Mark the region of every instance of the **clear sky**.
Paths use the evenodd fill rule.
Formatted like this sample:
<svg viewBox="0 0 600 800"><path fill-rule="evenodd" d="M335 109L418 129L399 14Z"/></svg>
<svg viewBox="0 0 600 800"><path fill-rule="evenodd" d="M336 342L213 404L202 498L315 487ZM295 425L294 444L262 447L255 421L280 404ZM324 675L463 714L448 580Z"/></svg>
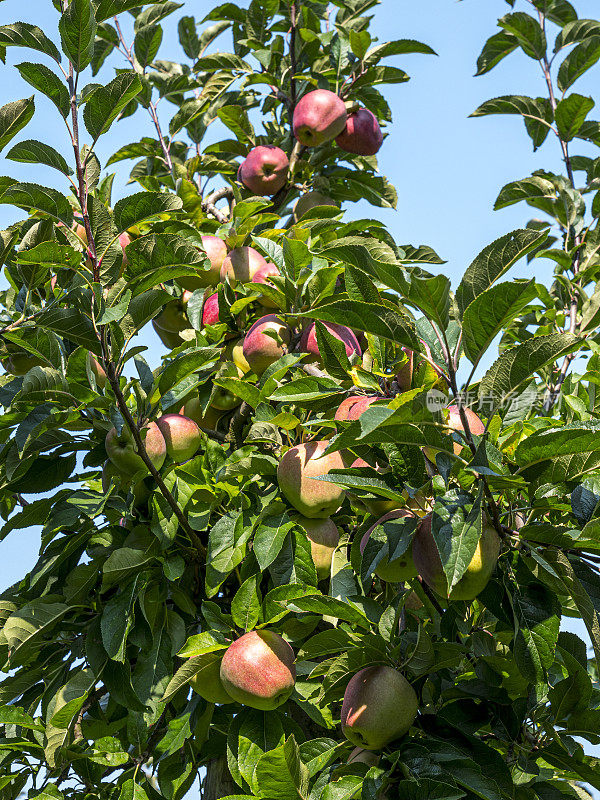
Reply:
<svg viewBox="0 0 600 800"><path fill-rule="evenodd" d="M476 60L486 39L497 31L496 20L511 9L504 0L417 0L383 0L375 13L372 33L382 41L403 37L423 40L435 49L440 57L416 55L395 58L392 62L412 75L411 82L383 88L395 118L380 154L380 168L398 189L399 201L397 210L372 209L364 202L349 211L352 216L372 216L385 222L398 243L429 244L449 263L441 268L455 286L472 258L496 237L524 225L532 215L523 204L494 213L492 206L501 187L510 181L522 178L539 168L562 171L558 145L552 135L535 155L520 118L509 116L468 119L470 113L484 100L504 94L544 95L545 86L537 63L520 53L511 55L487 76L474 78ZM30 530L13 532L2 545L3 557L0 563L0 586L9 585L34 564L40 533ZM41 25L56 40L56 13L49 0L6 0L0 3L0 25L21 20ZM38 138L51 144L70 158L70 146L61 120L52 104L40 95L36 117L17 139ZM99 156L104 159L121 145L153 133L149 120L141 110L136 116L115 125L107 143L99 147ZM177 60L184 57L175 35L176 20L184 13L201 18L218 4L207 0L188 0L165 26L165 38L159 57ZM31 88L23 82L16 71L0 65L0 104L31 95ZM38 174L32 174L31 167L2 159L1 174L53 186L58 173L41 166ZM521 262L510 274L548 280L552 270L541 260L529 265ZM35 52L9 48L7 65L44 59ZM598 0L572 0L581 18L598 16ZM594 96L600 67L594 68L578 85L577 92ZM125 185L131 161L116 166L123 178L116 181L116 198L137 188ZM148 359L157 364L164 349L153 336L145 340L152 348ZM15 220L15 209L0 206L0 228ZM105 81L113 75L105 66ZM584 144L577 152L590 153Z"/></svg>

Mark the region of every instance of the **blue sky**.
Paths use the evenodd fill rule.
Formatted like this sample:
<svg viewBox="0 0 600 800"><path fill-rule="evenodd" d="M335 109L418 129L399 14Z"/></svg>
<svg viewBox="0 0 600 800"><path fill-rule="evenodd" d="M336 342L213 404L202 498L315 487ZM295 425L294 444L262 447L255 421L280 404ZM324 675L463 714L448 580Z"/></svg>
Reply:
<svg viewBox="0 0 600 800"><path fill-rule="evenodd" d="M546 89L537 63L522 54L513 54L487 76L474 78L476 59L485 40L497 30L496 19L511 9L504 0L417 0L383 0L376 13L372 33L382 41L397 38L416 38L430 44L440 57L416 55L396 58L392 61L413 76L409 83L384 88L394 113L394 122L380 155L380 169L397 187L399 198L397 210L372 209L364 203L350 210L351 216L372 216L385 222L398 243L429 244L449 263L441 268L456 286L466 266L485 245L504 233L524 225L531 216L524 204L495 212L491 209L501 187L512 180L522 178L539 168L562 171L558 145L552 136L535 155L520 119L511 116L468 119L470 113L484 100L503 94L542 95ZM0 586L9 585L34 564L40 534L35 530L13 532L2 545L4 555L0 564ZM22 19L42 26L57 41L56 13L49 0L6 0L0 3L0 25ZM40 96L36 118L19 137L42 139L70 158L70 145L62 122L51 102ZM107 142L98 147L101 159L142 135L154 135L149 119L142 112L116 125ZM192 0L166 25L161 57L177 60L183 57L174 30L179 14L193 14L199 20L218 3ZM0 66L0 104L31 95L31 89L12 68ZM56 172L41 166L33 173L29 166L3 160L1 174L54 186ZM531 265L519 264L511 274L548 281L551 271L546 263L537 260ZM7 65L44 59L34 52L10 48ZM598 0L574 0L580 17L594 17L598 11ZM123 177L116 180L116 197L137 190L125 183L131 161L117 167ZM594 95L599 66L578 84L577 92ZM164 349L152 335L144 340L152 348L148 359L157 363ZM15 209L0 206L0 228L15 220ZM103 73L106 80L112 75L110 68ZM590 153L583 144L577 152Z"/></svg>

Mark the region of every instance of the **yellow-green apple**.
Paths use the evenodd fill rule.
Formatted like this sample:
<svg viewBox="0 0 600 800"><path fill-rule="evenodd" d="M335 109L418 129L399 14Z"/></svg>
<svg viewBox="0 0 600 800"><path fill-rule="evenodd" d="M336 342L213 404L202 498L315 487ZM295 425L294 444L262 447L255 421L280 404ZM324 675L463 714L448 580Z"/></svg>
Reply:
<svg viewBox="0 0 600 800"><path fill-rule="evenodd" d="M361 108L348 116L345 128L336 138L336 142L341 149L351 153L367 156L375 155L379 150L383 142L383 135L377 118L367 108Z"/></svg>
<svg viewBox="0 0 600 800"><path fill-rule="evenodd" d="M417 528L413 543L413 558L418 573L431 589L441 597L452 600L472 601L485 588L496 566L500 549L500 540L496 531L487 520L483 523L482 533L475 552L463 576L449 592L447 579L443 569L439 551L432 532L432 513L422 519Z"/></svg>
<svg viewBox="0 0 600 800"><path fill-rule="evenodd" d="M331 518L319 519L313 519L302 516L295 516L293 520L304 529L310 542L312 559L315 565L318 579L323 580L330 578L332 559L340 539L339 530Z"/></svg>
<svg viewBox="0 0 600 800"><path fill-rule="evenodd" d="M272 631L263 629L248 632L232 643L225 652L220 666L220 678L227 693L235 701L253 708L266 711L273 710L287 701L294 689L296 677L295 656L293 649L280 635Z"/></svg>
<svg viewBox="0 0 600 800"><path fill-rule="evenodd" d="M108 457L117 468L124 473L132 475L142 470L149 471L137 451L136 445L130 430L124 425L120 435L114 427L106 434L105 446ZM163 435L155 422L149 422L140 431L148 457L157 471L161 468L166 458L166 444Z"/></svg>
<svg viewBox="0 0 600 800"><path fill-rule="evenodd" d="M269 284L268 277L280 276L280 272L274 263L267 262L264 266L259 268L254 274L252 278L252 283L259 284ZM263 306L274 309L277 308L277 304L270 299L266 295L262 295L261 301ZM257 286L256 291L260 292L260 290Z"/></svg>
<svg viewBox="0 0 600 800"><path fill-rule="evenodd" d="M192 293L186 289L181 297L167 303L159 315L152 320L153 327L161 340L165 346L172 348L180 346L184 341L180 335L181 332L190 328L190 324L186 314L187 304Z"/></svg>
<svg viewBox="0 0 600 800"><path fill-rule="evenodd" d="M23 376L31 369L36 366L45 366L44 362L34 355L28 352L21 351L11 353L7 356L2 358L1 362L6 372L16 377Z"/></svg>
<svg viewBox="0 0 600 800"><path fill-rule="evenodd" d="M195 421L183 415L171 413L161 416L156 423L165 440L167 454L175 463L182 463L189 460L196 454L201 442L201 435L199 427Z"/></svg>
<svg viewBox="0 0 600 800"><path fill-rule="evenodd" d="M104 389L106 385L107 377L106 373L102 366L96 358L90 353L88 353L88 360L90 369L95 378L98 388Z"/></svg>
<svg viewBox="0 0 600 800"><path fill-rule="evenodd" d="M352 677L347 686L344 696L341 714L342 731L348 740L357 747L368 750L380 750L390 742L404 735L414 722L418 709L418 700L415 691L401 673L389 666L380 665L364 668Z"/></svg>
<svg viewBox="0 0 600 800"><path fill-rule="evenodd" d="M289 163L287 155L281 148L271 145L260 145L251 149L246 158L239 167L237 176L239 181L257 196L273 196L282 189L286 182L288 173Z"/></svg>
<svg viewBox="0 0 600 800"><path fill-rule="evenodd" d="M344 344L347 356L349 357L354 354L361 356L361 349L356 336L352 330L344 326L334 323L322 323L329 333ZM308 360L319 361L320 355L316 333L316 326L313 321L303 330L299 344L299 351L308 353L313 357Z"/></svg>
<svg viewBox="0 0 600 800"><path fill-rule="evenodd" d="M260 376L264 373L267 368L285 354L291 339L291 331L288 325L276 315L270 314L259 319L251 327L244 338L243 355L253 372Z"/></svg>
<svg viewBox="0 0 600 800"><path fill-rule="evenodd" d="M326 475L333 469L343 469L345 465L341 453L337 451L322 455L329 445L329 441L311 441L291 448L284 454L278 466L277 476L280 489L291 505L305 517L323 519L329 517L338 510L344 498L345 491L335 483L315 479L316 476Z"/></svg>
<svg viewBox="0 0 600 800"><path fill-rule="evenodd" d="M211 401L211 406L221 412L229 411L241 404L241 398L226 389L219 387L217 387L214 395Z"/></svg>
<svg viewBox="0 0 600 800"><path fill-rule="evenodd" d="M237 368L239 377L242 377L250 372L251 368L247 360L244 355L243 349L244 339L240 339L234 343L231 352L231 359Z"/></svg>
<svg viewBox="0 0 600 800"><path fill-rule="evenodd" d="M202 322L203 326L219 324L219 299L218 292L209 296L205 299L202 311Z"/></svg>
<svg viewBox="0 0 600 800"><path fill-rule="evenodd" d="M203 653L201 656L193 657L193 660L202 665L199 671L194 675L190 681L190 685L195 692L208 702L216 704L226 704L234 702L225 689L220 677L220 672L222 657L222 652Z"/></svg>
<svg viewBox="0 0 600 800"><path fill-rule="evenodd" d="M224 260L227 255L227 248L224 241L218 237L213 235L201 235L202 247L210 262L210 268L206 270L202 268L198 270L196 275L177 278L177 282L182 288L193 291L199 288L205 288L216 286L220 280L220 271Z"/></svg>
<svg viewBox="0 0 600 800"><path fill-rule="evenodd" d="M331 198L317 191L311 191L301 195L301 196L296 203L293 214L295 222L299 220L307 213L314 208L321 206L338 206L338 204Z"/></svg>
<svg viewBox="0 0 600 800"><path fill-rule="evenodd" d="M384 398L377 396L354 395L345 399L340 405L335 414L334 419L337 421L355 421L375 402Z"/></svg>
<svg viewBox="0 0 600 800"><path fill-rule="evenodd" d="M183 415L191 419L201 428L208 430L216 430L217 424L223 414L210 405L203 414L203 407L200 401L199 397L195 396L187 401L181 410Z"/></svg>
<svg viewBox="0 0 600 800"><path fill-rule="evenodd" d="M402 582L416 576L417 572L412 555L412 545L409 545L406 551L398 557L390 561L387 555L380 560L374 572L381 580L392 583L397 583ZM368 529L362 538L360 545L361 554L364 552L370 537L373 532L379 525L383 525L388 521L412 516L408 511L401 509L397 509L387 513L372 526Z"/></svg>
<svg viewBox="0 0 600 800"><path fill-rule="evenodd" d="M401 392L410 391L412 383L413 363L414 358L413 351L403 347L402 350L406 357L406 361L399 369L396 374L395 379Z"/></svg>
<svg viewBox="0 0 600 800"><path fill-rule="evenodd" d="M220 280L228 279L233 285L237 282L246 283L252 281L255 273L266 266L268 262L258 251L253 248L248 246L236 248L230 251L223 261L220 272Z"/></svg>
<svg viewBox="0 0 600 800"><path fill-rule="evenodd" d="M325 89L316 89L305 94L296 105L293 116L293 131L296 138L301 144L310 147L318 146L333 139L343 131L346 125L347 115L345 103L337 94Z"/></svg>
<svg viewBox="0 0 600 800"><path fill-rule="evenodd" d="M131 489L133 496L133 503L136 508L143 506L147 503L152 493L144 480L142 480L132 485L130 479L130 475L121 471L109 460L104 462L102 473L102 489L106 494L113 479L125 492Z"/></svg>

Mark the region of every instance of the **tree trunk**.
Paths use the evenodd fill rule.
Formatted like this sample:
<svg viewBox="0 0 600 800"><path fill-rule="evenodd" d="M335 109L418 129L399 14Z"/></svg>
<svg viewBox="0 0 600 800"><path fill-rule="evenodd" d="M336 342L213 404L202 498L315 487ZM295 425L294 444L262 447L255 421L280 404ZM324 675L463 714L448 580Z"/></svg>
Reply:
<svg viewBox="0 0 600 800"><path fill-rule="evenodd" d="M232 779L228 769L226 756L222 756L209 762L207 766L207 772L203 783L202 800L216 800L230 795L239 794L240 791Z"/></svg>

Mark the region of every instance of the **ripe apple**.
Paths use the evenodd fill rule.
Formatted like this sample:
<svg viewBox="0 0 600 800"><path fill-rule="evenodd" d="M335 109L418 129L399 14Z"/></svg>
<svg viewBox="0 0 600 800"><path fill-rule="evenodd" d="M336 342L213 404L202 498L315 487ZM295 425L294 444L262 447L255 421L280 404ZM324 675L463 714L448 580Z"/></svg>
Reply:
<svg viewBox="0 0 600 800"><path fill-rule="evenodd" d="M211 267L207 270L203 269L199 269L196 275L177 278L177 283L183 288L190 291L200 288L205 288L216 286L220 280L220 271L224 260L227 255L227 248L224 241L218 237L213 235L201 235L202 247L209 259Z"/></svg>
<svg viewBox="0 0 600 800"><path fill-rule="evenodd" d="M106 434L105 446L108 457L117 468L126 474L132 475L142 470L148 471L146 466L137 452L135 441L128 427L123 426L120 436L114 427ZM157 471L161 468L166 458L166 444L163 435L155 422L149 422L140 431L148 457Z"/></svg>
<svg viewBox="0 0 600 800"><path fill-rule="evenodd" d="M195 422L201 429L212 430L216 430L218 421L223 415L210 405L204 414L202 412L202 406L199 397L196 396L187 401L181 411L182 414Z"/></svg>
<svg viewBox="0 0 600 800"><path fill-rule="evenodd" d="M347 356L349 357L354 354L361 356L361 349L356 336L352 330L344 326L334 323L322 323L329 333L344 344ZM299 345L299 351L309 353L313 357L309 360L316 361L320 360L320 355L316 333L316 325L313 321L303 330Z"/></svg>
<svg viewBox="0 0 600 800"><path fill-rule="evenodd" d="M315 147L333 139L343 131L346 125L347 113L344 101L336 94L328 90L318 89L305 94L296 105L293 117L293 131L296 138L301 144L310 147Z"/></svg>
<svg viewBox="0 0 600 800"><path fill-rule="evenodd" d="M383 142L383 135L377 118L367 108L362 108L348 116L345 128L336 138L336 142L341 149L351 153L367 156L375 155L381 147Z"/></svg>
<svg viewBox="0 0 600 800"><path fill-rule="evenodd" d="M344 490L336 484L314 479L315 476L326 475L333 469L343 469L345 465L340 452L334 452L327 455L322 455L330 443L327 441L313 441L294 446L286 452L278 465L277 476L280 489L289 502L304 516L313 519L323 519L329 517L338 510L345 496Z"/></svg>
<svg viewBox="0 0 600 800"><path fill-rule="evenodd" d="M152 493L144 480L139 481L132 486L129 475L122 472L109 460L104 462L102 473L102 486L103 492L107 493L113 478L122 490L126 492L131 489L133 496L133 503L134 507L139 508L145 505L148 501Z"/></svg>
<svg viewBox="0 0 600 800"><path fill-rule="evenodd" d="M124 267L128 265L128 260L126 252L125 253L125 248L131 243L131 239L130 235L126 232L119 234L118 240L123 252L123 265Z"/></svg>
<svg viewBox="0 0 600 800"><path fill-rule="evenodd" d="M316 568L318 580L325 580L330 577L332 560L340 538L339 530L331 518L321 519L312 519L302 516L298 516L293 519L304 529L311 544L311 555Z"/></svg>
<svg viewBox="0 0 600 800"><path fill-rule="evenodd" d="M270 282L267 279L272 276L279 276L280 272L274 263L267 262L264 266L259 268L254 274L252 278L252 283L261 284L267 284ZM261 298L262 305L268 308L276 309L278 307L276 303L264 295ZM256 291L260 291L257 286Z"/></svg>
<svg viewBox="0 0 600 800"><path fill-rule="evenodd" d="M246 283L252 281L254 274L260 269L264 268L268 262L258 251L251 247L245 246L236 248L230 251L223 261L220 272L220 278L223 282L227 278L233 285L236 282Z"/></svg>
<svg viewBox="0 0 600 800"><path fill-rule="evenodd" d="M399 583L417 576L417 571L412 556L412 547L410 544L408 548L400 557L394 559L390 562L387 555L382 558L375 569L375 573L381 580L391 583ZM372 526L368 529L361 540L360 547L361 554L364 552L370 537L374 530L379 526L390 520L413 516L408 511L401 509L397 509L387 513Z"/></svg>
<svg viewBox="0 0 600 800"><path fill-rule="evenodd" d="M103 390L106 386L107 376L105 371L102 366L96 358L90 353L88 353L88 360L91 372L92 372L95 378L98 388Z"/></svg>
<svg viewBox="0 0 600 800"><path fill-rule="evenodd" d="M301 196L296 203L293 214L295 221L299 221L304 215L314 208L321 206L338 206L338 204L331 198L317 191L310 191Z"/></svg>
<svg viewBox="0 0 600 800"><path fill-rule="evenodd" d="M262 317L253 324L244 338L243 355L253 372L260 376L272 364L284 355L291 339L291 331L288 325L276 315L272 314Z"/></svg>
<svg viewBox="0 0 600 800"><path fill-rule="evenodd" d="M161 416L156 423L165 440L167 455L176 463L182 463L189 460L196 454L201 442L201 434L198 424L188 417L174 413Z"/></svg>
<svg viewBox="0 0 600 800"><path fill-rule="evenodd" d="M194 657L202 662L202 668L194 675L190 681L190 685L194 691L209 703L220 704L226 704L234 702L225 689L220 677L220 672L222 657L221 652L213 652Z"/></svg>
<svg viewBox="0 0 600 800"><path fill-rule="evenodd" d="M294 689L296 677L295 656L293 649L280 635L272 631L263 629L246 633L230 645L223 656L220 671L220 677L225 690L233 700L255 709L267 711L275 709L287 701Z"/></svg>
<svg viewBox="0 0 600 800"><path fill-rule="evenodd" d="M446 408L446 426L452 430L460 433L464 433L464 429L459 408L456 404ZM481 435L485 432L485 427L479 416L469 408L465 407L464 411L472 434ZM440 451L427 445L423 450L424 455L434 464L436 453ZM453 450L456 456L461 454L463 447L460 443L453 442Z"/></svg>
<svg viewBox="0 0 600 800"><path fill-rule="evenodd" d="M384 398L377 396L352 395L344 400L337 409L334 418L337 421L355 421L375 402Z"/></svg>
<svg viewBox="0 0 600 800"><path fill-rule="evenodd" d="M218 324L220 322L219 315L219 300L218 293L214 293L205 299L202 311L202 322L203 326Z"/></svg>
<svg viewBox="0 0 600 800"><path fill-rule="evenodd" d="M287 155L281 148L271 145L261 145L251 149L246 158L239 167L237 176L239 181L257 196L273 196L282 189L287 180L289 161Z"/></svg>
<svg viewBox="0 0 600 800"><path fill-rule="evenodd" d="M474 555L464 575L448 593L448 584L443 568L438 548L432 533L432 513L422 519L418 526L413 542L413 558L418 573L431 589L441 597L452 600L472 601L486 586L493 572L498 559L500 548L500 540L496 530L485 520L481 536Z"/></svg>
<svg viewBox="0 0 600 800"><path fill-rule="evenodd" d="M380 750L387 744L405 734L414 722L418 709L417 695L410 684L401 673L389 666L371 666L361 670L349 681L344 696L341 714L342 731L348 740L357 747L368 750Z"/></svg>

